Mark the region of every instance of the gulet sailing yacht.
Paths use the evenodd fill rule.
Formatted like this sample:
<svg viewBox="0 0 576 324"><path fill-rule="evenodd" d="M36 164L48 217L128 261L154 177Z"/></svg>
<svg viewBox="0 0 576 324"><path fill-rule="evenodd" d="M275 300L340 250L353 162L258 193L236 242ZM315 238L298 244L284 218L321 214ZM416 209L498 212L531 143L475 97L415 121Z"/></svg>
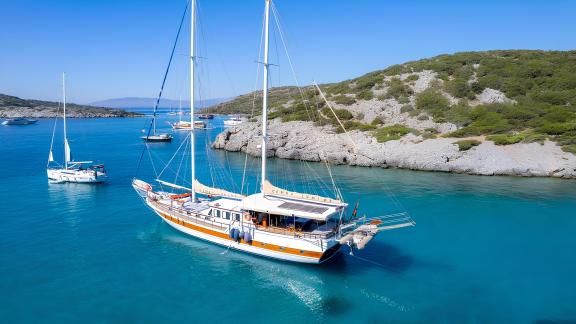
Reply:
<svg viewBox="0 0 576 324"><path fill-rule="evenodd" d="M348 204L341 199L288 191L275 186L267 179L266 159L267 143L267 116L269 68L268 60L269 24L271 0L265 0L262 119L261 165L260 188L259 192L248 196L205 185L199 182L195 175L194 132L190 132L191 172L191 188L158 179L159 189L151 184L140 179L133 179L132 186L148 207L168 224L180 232L232 249L261 256L287 261L317 264L325 262L335 256L342 246L347 245L351 248L362 248L380 231L415 225L407 214L403 213L365 219L349 218L345 217ZM193 123L194 109L194 72L196 63L195 48L195 0L190 1L191 40L190 55L191 60L190 113L190 123ZM166 187L185 192L179 195L160 189Z"/></svg>

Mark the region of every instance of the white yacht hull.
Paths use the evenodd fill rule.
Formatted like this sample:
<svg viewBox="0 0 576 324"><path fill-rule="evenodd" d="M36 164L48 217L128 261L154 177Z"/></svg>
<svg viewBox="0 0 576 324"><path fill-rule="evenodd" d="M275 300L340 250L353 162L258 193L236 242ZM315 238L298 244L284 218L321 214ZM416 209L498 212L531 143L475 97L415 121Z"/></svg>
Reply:
<svg viewBox="0 0 576 324"><path fill-rule="evenodd" d="M100 183L105 181L106 177L104 173L91 170L76 170L54 169L47 169L47 175L49 180L57 182L83 183Z"/></svg>
<svg viewBox="0 0 576 324"><path fill-rule="evenodd" d="M218 230L206 227L180 217L175 213L169 214L158 209L147 200L148 206L152 208L154 212L173 228L188 235L231 249L256 255L284 261L313 264L320 264L330 259L335 256L340 248L340 244L334 240L322 240L322 242L310 240L289 238L284 235L280 235L272 233L265 233L261 231L250 229L253 234L253 241L249 243L243 241L237 242L230 238L227 228L224 230Z"/></svg>

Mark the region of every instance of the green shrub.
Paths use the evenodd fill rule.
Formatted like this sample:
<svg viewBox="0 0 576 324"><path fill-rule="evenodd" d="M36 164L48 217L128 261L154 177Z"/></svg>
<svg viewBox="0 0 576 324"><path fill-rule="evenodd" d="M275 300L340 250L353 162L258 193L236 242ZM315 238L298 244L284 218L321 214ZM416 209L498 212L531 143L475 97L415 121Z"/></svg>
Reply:
<svg viewBox="0 0 576 324"><path fill-rule="evenodd" d="M425 114L422 114L418 116L417 119L422 121L425 120L429 120L429 116Z"/></svg>
<svg viewBox="0 0 576 324"><path fill-rule="evenodd" d="M488 134L503 133L509 131L512 127L508 122L501 114L483 109L476 109L471 115L473 122L470 124L452 133L451 136L461 137L464 136Z"/></svg>
<svg viewBox="0 0 576 324"><path fill-rule="evenodd" d="M373 135L377 140L377 141L381 143L386 142L392 140L397 140L413 130L401 124L396 124L389 126L383 127L374 131Z"/></svg>
<svg viewBox="0 0 576 324"><path fill-rule="evenodd" d="M405 81L417 81L419 79L419 75L417 74L413 74L408 76L405 78Z"/></svg>
<svg viewBox="0 0 576 324"><path fill-rule="evenodd" d="M443 120L456 124L458 126L465 126L471 123L472 121L471 117L472 113L472 109L468 105L463 103L461 105L460 103L452 106L440 115ZM437 117L438 120L441 117Z"/></svg>
<svg viewBox="0 0 576 324"><path fill-rule="evenodd" d="M370 100L374 98L374 96L372 90L364 90L356 95L357 100L358 99L365 100Z"/></svg>
<svg viewBox="0 0 576 324"><path fill-rule="evenodd" d="M443 112L449 108L449 101L440 93L436 91L432 90L427 90L420 93L416 96L416 109L425 111L430 113L434 117L443 115Z"/></svg>
<svg viewBox="0 0 576 324"><path fill-rule="evenodd" d="M571 144L573 145L566 145L562 147L562 150L566 152L573 153L571 154L576 154L576 144Z"/></svg>
<svg viewBox="0 0 576 324"><path fill-rule="evenodd" d="M409 112L414 110L414 108L410 105L406 104L402 106L400 110L402 114L403 113Z"/></svg>
<svg viewBox="0 0 576 324"><path fill-rule="evenodd" d="M352 121L352 120L344 122L344 127L345 127L347 131L355 130L366 131L374 130L378 127L377 126L369 124L365 124L357 121Z"/></svg>
<svg viewBox="0 0 576 324"><path fill-rule="evenodd" d="M566 132L568 132L576 129L576 124L572 123L545 123L545 124L537 128L538 132L547 134L552 135L560 135Z"/></svg>
<svg viewBox="0 0 576 324"><path fill-rule="evenodd" d="M481 144L481 142L477 140L471 139L467 139L469 140L460 140L453 143L454 144L458 145L459 149L459 151L466 151L475 146L477 146Z"/></svg>
<svg viewBox="0 0 576 324"><path fill-rule="evenodd" d="M538 133L533 130L528 130L521 133L524 137L525 138L521 141L524 143L531 143L536 142L542 144L545 142L548 137L546 134L542 134Z"/></svg>
<svg viewBox="0 0 576 324"><path fill-rule="evenodd" d="M405 85L403 81L398 78L393 78L387 82L388 88L386 96L389 98L394 98L398 100L399 99L403 97L408 97L413 94L413 91L409 86Z"/></svg>
<svg viewBox="0 0 576 324"><path fill-rule="evenodd" d="M332 98L333 101L338 104L345 105L351 105L355 103L356 101L357 100L352 97L351 97L343 95L339 95L337 96Z"/></svg>
<svg viewBox="0 0 576 324"><path fill-rule="evenodd" d="M354 89L356 93L359 93L367 90L371 90L376 84L381 83L382 83L384 79L384 75L380 72L379 71L375 72L369 73L357 79L355 79L355 85Z"/></svg>
<svg viewBox="0 0 576 324"><path fill-rule="evenodd" d="M371 125L372 125L376 126L381 125L384 123L381 117L380 116L377 116L372 120Z"/></svg>
<svg viewBox="0 0 576 324"><path fill-rule="evenodd" d="M455 79L445 82L445 89L448 93L457 98L465 98L471 92L471 88L468 84L467 79L459 78L455 78Z"/></svg>
<svg viewBox="0 0 576 324"><path fill-rule="evenodd" d="M491 135L487 137L487 140L493 141L496 145L508 145L518 143L524 140L524 136L520 134L498 134L496 135Z"/></svg>
<svg viewBox="0 0 576 324"><path fill-rule="evenodd" d="M345 109L333 109L334 113L327 107L326 107L322 109L322 113L327 117L330 119L336 118L334 118L334 114L341 120L348 120L353 119L353 114L349 111Z"/></svg>

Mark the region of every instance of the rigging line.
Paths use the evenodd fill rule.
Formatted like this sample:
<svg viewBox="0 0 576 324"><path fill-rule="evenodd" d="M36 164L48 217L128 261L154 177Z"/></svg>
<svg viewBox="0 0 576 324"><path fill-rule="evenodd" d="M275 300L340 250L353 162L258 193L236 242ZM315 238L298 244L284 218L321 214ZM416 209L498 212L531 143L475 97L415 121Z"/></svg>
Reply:
<svg viewBox="0 0 576 324"><path fill-rule="evenodd" d="M170 55L168 63L163 78L162 84L159 93L158 97L155 104L153 114L153 118L150 122L149 127L147 132L146 141L149 137L156 117L158 107L170 68L178 41L190 3L190 1L187 1L184 12L181 19L179 27L177 33ZM142 152L137 166L136 173L138 173L144 153L144 150L148 149L148 145L145 145Z"/></svg>
<svg viewBox="0 0 576 324"><path fill-rule="evenodd" d="M260 64L257 64L256 75L253 93L252 107L250 116L251 120L254 116L254 112L256 103L256 99L258 94L257 91L258 85L260 78ZM259 48L258 55L258 60L260 60L262 53L263 41L264 35L265 13L263 13L262 18L262 22ZM246 178L246 172L248 160L248 154L249 153L245 152L245 157L240 192L242 194L244 193L244 189Z"/></svg>
<svg viewBox="0 0 576 324"><path fill-rule="evenodd" d="M222 58L223 57L218 47L212 49L216 51L216 55L220 64L222 65L224 73L229 82L232 89L233 93L237 93L233 82L228 72L228 70ZM204 15L202 14L203 10L202 8L201 10L200 4L197 4L198 18L201 30L205 30L203 20ZM204 34L201 34L203 43L207 43L204 37Z"/></svg>
<svg viewBox="0 0 576 324"><path fill-rule="evenodd" d="M345 127L342 123L333 109L331 105L326 98L324 94L316 82L314 80L314 85L317 89L328 107L336 119L346 135L347 135L349 139L353 145L354 149L354 153L357 154L357 148L355 143L348 132Z"/></svg>
<svg viewBox="0 0 576 324"><path fill-rule="evenodd" d="M165 166L157 177L157 178L161 177L164 172L168 167L176 156L178 154L176 154L181 148L186 142L187 144L188 138L190 136L187 136L183 142L182 140L182 142L170 159L165 165Z"/></svg>
<svg viewBox="0 0 576 324"><path fill-rule="evenodd" d="M307 113L309 119L312 120L309 110L307 102L305 98L302 90L290 56L288 51L287 44L285 41L281 26L279 19L279 14L273 1L271 6L273 14L274 19L276 24L278 33L280 36L283 46L290 68L293 77L296 83L299 92Z"/></svg>
<svg viewBox="0 0 576 324"><path fill-rule="evenodd" d="M308 116L309 120L313 120L311 116L309 107L299 83L292 61L288 51L287 46L282 30L280 21L279 14L274 3L272 3L273 14L277 27L277 29L281 39L289 64L293 77L295 81L302 100ZM327 163L326 166L329 170L330 167Z"/></svg>
<svg viewBox="0 0 576 324"><path fill-rule="evenodd" d="M184 146L186 147L185 151L181 156L180 162L175 177L174 183L176 183L178 179L178 177L180 173L180 171L185 159L187 156L187 149L188 145ZM183 142L188 142L188 137L189 139L188 135Z"/></svg>
<svg viewBox="0 0 576 324"><path fill-rule="evenodd" d="M149 156L154 173L156 176L157 179L157 174L158 174L155 166L154 163L151 153L152 152L148 149L148 145L146 142L146 149L143 151L147 151Z"/></svg>

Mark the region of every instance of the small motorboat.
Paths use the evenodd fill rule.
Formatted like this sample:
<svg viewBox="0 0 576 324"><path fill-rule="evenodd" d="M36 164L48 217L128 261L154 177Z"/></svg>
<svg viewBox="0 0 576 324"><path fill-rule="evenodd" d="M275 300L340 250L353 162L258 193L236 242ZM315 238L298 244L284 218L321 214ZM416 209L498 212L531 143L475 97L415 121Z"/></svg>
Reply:
<svg viewBox="0 0 576 324"><path fill-rule="evenodd" d="M235 126L239 125L243 122L241 118L237 117L231 117L233 118L224 121L224 125L227 126Z"/></svg>
<svg viewBox="0 0 576 324"><path fill-rule="evenodd" d="M8 119L3 122L2 121L2 125L10 125L8 126L15 125L29 125L34 124L38 121L37 120L25 118L11 118L13 119Z"/></svg>
<svg viewBox="0 0 576 324"><path fill-rule="evenodd" d="M214 119L214 115L212 114L201 114L197 116L199 117L197 118L202 119Z"/></svg>

